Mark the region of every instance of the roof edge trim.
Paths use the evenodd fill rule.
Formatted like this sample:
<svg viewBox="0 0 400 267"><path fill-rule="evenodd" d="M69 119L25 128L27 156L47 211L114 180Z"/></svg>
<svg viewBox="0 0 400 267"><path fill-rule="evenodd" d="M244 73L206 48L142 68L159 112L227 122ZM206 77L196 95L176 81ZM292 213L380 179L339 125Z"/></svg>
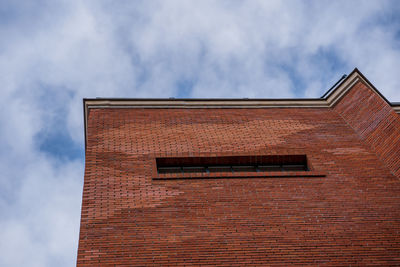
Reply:
<svg viewBox="0 0 400 267"><path fill-rule="evenodd" d="M119 108L123 107L136 108L215 108L236 108L240 107L245 108L260 107L258 108L273 107L329 107L333 106L353 87L356 82L361 81L383 98L386 102L392 106L400 105L400 103L390 103L365 77L356 67L354 70L323 98L286 98L268 99L258 98L254 99L244 98L212 98L208 99L204 98L133 98L83 98L84 107L97 108Z"/></svg>
<svg viewBox="0 0 400 267"><path fill-rule="evenodd" d="M363 74L356 68L333 89L325 93L323 98L271 99L231 99L227 98L209 99L196 99L152 98L83 98L84 119L85 149L87 141L87 122L90 109L97 108L192 108L280 108L329 108L335 106L345 95L358 81L362 82L381 97L386 102L393 108L396 113L400 114L400 103L392 103L387 100Z"/></svg>

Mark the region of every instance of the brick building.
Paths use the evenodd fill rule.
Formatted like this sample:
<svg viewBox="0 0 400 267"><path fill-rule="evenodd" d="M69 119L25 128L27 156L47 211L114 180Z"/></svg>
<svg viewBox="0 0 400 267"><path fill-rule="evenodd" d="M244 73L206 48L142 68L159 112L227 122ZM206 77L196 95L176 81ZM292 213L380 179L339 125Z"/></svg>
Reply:
<svg viewBox="0 0 400 267"><path fill-rule="evenodd" d="M85 120L86 160L78 257L78 266L130 265L224 265L228 266L265 265L400 265L400 114L400 104L388 102L356 68L330 92L320 99L84 99Z"/></svg>

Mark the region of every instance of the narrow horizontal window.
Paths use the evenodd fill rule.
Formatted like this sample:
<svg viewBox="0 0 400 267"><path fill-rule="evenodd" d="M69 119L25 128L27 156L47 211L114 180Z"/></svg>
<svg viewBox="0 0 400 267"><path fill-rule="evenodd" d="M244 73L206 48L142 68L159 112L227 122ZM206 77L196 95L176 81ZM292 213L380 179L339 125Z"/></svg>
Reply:
<svg viewBox="0 0 400 267"><path fill-rule="evenodd" d="M157 172L161 174L172 173L233 173L248 172L252 173L263 172L284 172L309 171L306 155L270 155L268 156L241 156L207 157L186 157L164 158L156 158Z"/></svg>
<svg viewBox="0 0 400 267"><path fill-rule="evenodd" d="M219 166L218 165L214 166L206 166L206 169L210 170L208 171L211 172L232 172L232 167L230 166L221 166L223 165Z"/></svg>
<svg viewBox="0 0 400 267"><path fill-rule="evenodd" d="M233 165L232 168L233 171L236 172L257 172L258 170L257 171L257 167L256 165L252 166L240 165Z"/></svg>
<svg viewBox="0 0 400 267"><path fill-rule="evenodd" d="M159 173L178 173L182 172L182 171L181 167L159 167L158 170Z"/></svg>
<svg viewBox="0 0 400 267"><path fill-rule="evenodd" d="M187 167L182 167L183 173L202 173L206 172L206 168L203 166L189 166Z"/></svg>
<svg viewBox="0 0 400 267"><path fill-rule="evenodd" d="M286 165L282 165L282 171L307 171L307 167L306 165L296 164L284 164Z"/></svg>
<svg viewBox="0 0 400 267"><path fill-rule="evenodd" d="M258 168L260 171L269 171L271 172L276 171L280 171L282 170L280 165L259 165Z"/></svg>

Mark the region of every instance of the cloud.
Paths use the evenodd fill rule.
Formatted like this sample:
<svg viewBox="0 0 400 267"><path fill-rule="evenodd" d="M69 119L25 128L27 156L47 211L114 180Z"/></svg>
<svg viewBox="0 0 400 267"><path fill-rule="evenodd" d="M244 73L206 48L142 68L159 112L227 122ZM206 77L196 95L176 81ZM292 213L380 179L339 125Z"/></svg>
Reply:
<svg viewBox="0 0 400 267"><path fill-rule="evenodd" d="M17 188L15 194L8 207L2 207L2 212L6 213L8 217L2 219L0 224L2 228L2 237L0 241L0 247L2 254L0 261L1 266L55 266L60 265L65 266L74 264L78 239L79 212L81 193L81 179L83 172L82 162L74 161L58 166L48 159L40 158L24 167L30 173L23 173L24 176L16 177L22 179L21 183Z"/></svg>
<svg viewBox="0 0 400 267"><path fill-rule="evenodd" d="M189 1L185 0L155 1L59 1L41 0L34 2L3 1L0 5L0 78L1 91L0 106L0 204L2 233L0 237L0 266L28 265L33 266L69 266L75 263L76 257L83 176L83 144L82 97L93 97L319 97L344 73L348 73L357 66L390 101L400 101L400 79L397 72L400 68L400 8L396 1L226 1Z"/></svg>

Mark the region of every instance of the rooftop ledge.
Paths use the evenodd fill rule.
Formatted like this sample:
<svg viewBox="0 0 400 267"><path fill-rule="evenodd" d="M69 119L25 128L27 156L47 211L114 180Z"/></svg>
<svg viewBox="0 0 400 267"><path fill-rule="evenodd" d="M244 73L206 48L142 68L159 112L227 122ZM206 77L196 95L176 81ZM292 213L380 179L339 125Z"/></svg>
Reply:
<svg viewBox="0 0 400 267"><path fill-rule="evenodd" d="M220 98L207 99L155 98L83 98L85 135L85 143L86 141L87 119L90 109L99 108L188 108L329 108L334 106L356 83L360 81L374 91L392 107L396 113L400 114L400 103L390 103L356 67L351 73L331 90L329 90L322 98L268 99L252 99L244 98L240 99Z"/></svg>
<svg viewBox="0 0 400 267"><path fill-rule="evenodd" d="M356 68L332 90L320 98L290 98L274 99L226 98L214 98L210 99L194 98L111 98L85 98L83 101L85 112L89 109L94 108L258 108L281 107L312 107L321 108L334 106L337 101L341 99L352 86L359 81L361 81L377 93L398 112L400 112L400 103L391 103L370 83L360 71Z"/></svg>

